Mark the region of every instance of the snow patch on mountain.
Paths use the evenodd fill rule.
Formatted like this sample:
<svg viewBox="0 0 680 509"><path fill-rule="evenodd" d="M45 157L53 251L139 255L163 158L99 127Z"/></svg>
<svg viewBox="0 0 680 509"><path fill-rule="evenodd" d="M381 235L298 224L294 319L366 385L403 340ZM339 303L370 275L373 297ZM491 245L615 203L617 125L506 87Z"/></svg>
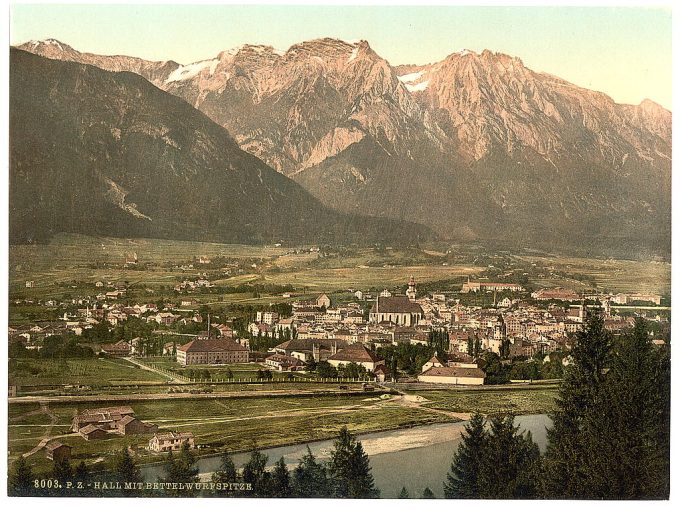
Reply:
<svg viewBox="0 0 680 509"><path fill-rule="evenodd" d="M358 54L358 47L355 47L352 51L347 61L347 63L351 62L351 61L355 60Z"/></svg>
<svg viewBox="0 0 680 509"><path fill-rule="evenodd" d="M426 80L422 82L414 85L408 84L408 83L405 85L408 91L413 92L424 91L427 87L429 83L429 80Z"/></svg>
<svg viewBox="0 0 680 509"><path fill-rule="evenodd" d="M398 76L399 81L403 83L410 83L419 79L426 71L423 70L418 72L406 74L407 75Z"/></svg>
<svg viewBox="0 0 680 509"><path fill-rule="evenodd" d="M209 60L198 62L184 66L180 66L169 75L165 82L167 84L172 82L188 80L199 74L199 73L205 69L209 69L210 75L213 75L216 68L219 63L219 59L212 59L214 60Z"/></svg>

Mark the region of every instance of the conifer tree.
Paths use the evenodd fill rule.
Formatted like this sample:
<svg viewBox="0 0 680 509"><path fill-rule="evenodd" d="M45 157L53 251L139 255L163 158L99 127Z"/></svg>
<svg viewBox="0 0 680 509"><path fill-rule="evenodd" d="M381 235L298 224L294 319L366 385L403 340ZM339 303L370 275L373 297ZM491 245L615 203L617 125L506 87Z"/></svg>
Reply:
<svg viewBox="0 0 680 509"><path fill-rule="evenodd" d="M573 362L567 368L555 402L556 410L551 415L553 427L548 430L548 443L544 462L543 487L544 495L550 498L588 498L589 494L586 489L587 475L584 466L585 457L594 453L589 447L587 438L584 433L584 425L587 414L593 412L604 378L604 371L610 356L611 348L611 337L604 327L603 319L595 313L587 317L584 329L577 334L575 344L571 352Z"/></svg>
<svg viewBox="0 0 680 509"><path fill-rule="evenodd" d="M238 477L237 471L233 460L231 456L227 451L222 456L220 468L212 474L212 481L215 483L223 483L221 484L235 483Z"/></svg>
<svg viewBox="0 0 680 509"><path fill-rule="evenodd" d="M31 496L34 492L33 482L34 478L32 470L22 455L20 455L18 459L14 462L13 469L9 477L8 488L9 496Z"/></svg>
<svg viewBox="0 0 680 509"><path fill-rule="evenodd" d="M325 466L321 463L317 462L308 445L306 454L301 458L299 463L293 473L292 483L294 496L298 498L323 498L330 497L332 493Z"/></svg>
<svg viewBox="0 0 680 509"><path fill-rule="evenodd" d="M486 432L484 428L484 419L481 414L475 413L465 427L458 448L454 455L450 471L447 475L447 479L444 483L444 492L445 498L456 498L471 499L480 497L478 482L481 461L486 441Z"/></svg>
<svg viewBox="0 0 680 509"><path fill-rule="evenodd" d="M410 498L410 494L406 487L402 487L402 488L397 498L400 499L408 499Z"/></svg>
<svg viewBox="0 0 680 509"><path fill-rule="evenodd" d="M434 494L430 488L428 487L426 487L423 492L421 498L422 499L434 499L436 498Z"/></svg>
<svg viewBox="0 0 680 509"><path fill-rule="evenodd" d="M595 404L595 408L585 417L584 432L591 454L584 458L584 469L586 476L584 488L590 498L609 499L666 499L669 494L669 453L664 436L668 423L665 412L664 389L670 382L663 367L662 354L654 350L649 340L644 320L638 319L633 330L623 336L615 343L611 366Z"/></svg>
<svg viewBox="0 0 680 509"><path fill-rule="evenodd" d="M282 457L276 462L272 473L271 482L271 495L276 498L287 498L292 496L292 493L290 475L287 466L283 457Z"/></svg>
<svg viewBox="0 0 680 509"><path fill-rule="evenodd" d="M333 495L338 498L378 498L380 493L375 487L368 456L364 451L361 443L349 432L347 428L343 426L334 445L329 464L329 470L333 488Z"/></svg>
<svg viewBox="0 0 680 509"><path fill-rule="evenodd" d="M59 491L63 494L67 493L66 492L66 483L72 481L73 475L72 467L68 458L64 458L54 462L52 474L53 478L58 481L60 487Z"/></svg>
<svg viewBox="0 0 680 509"><path fill-rule="evenodd" d="M122 483L127 482L137 483L142 481L141 471L134 461L129 452L128 448L123 448L117 456L115 457L113 467L114 476L115 480Z"/></svg>
<svg viewBox="0 0 680 509"><path fill-rule="evenodd" d="M514 416L494 416L490 420L490 428L482 452L478 481L478 485L480 498L495 499L519 499L534 498L537 493L539 474L540 453L538 447L533 441L530 433L519 433L519 427L514 426Z"/></svg>
<svg viewBox="0 0 680 509"><path fill-rule="evenodd" d="M248 461L243 468L242 477L244 482L252 485L252 491L244 492L244 496L261 497L265 497L270 496L271 482L271 474L266 471L266 466L268 457L259 451L254 449Z"/></svg>

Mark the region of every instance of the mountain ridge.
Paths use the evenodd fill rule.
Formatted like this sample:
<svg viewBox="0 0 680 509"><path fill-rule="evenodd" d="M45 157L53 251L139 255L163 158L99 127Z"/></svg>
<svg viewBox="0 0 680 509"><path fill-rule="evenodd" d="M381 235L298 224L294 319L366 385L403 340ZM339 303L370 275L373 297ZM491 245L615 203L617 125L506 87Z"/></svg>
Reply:
<svg viewBox="0 0 680 509"><path fill-rule="evenodd" d="M127 63L157 86L183 99L226 128L241 147L297 181L326 205L345 212L409 220L427 225L445 237L476 240L508 240L515 243L600 244L633 249L649 246L655 251L670 252L671 112L649 100L637 105L618 105L606 94L578 87L558 77L529 70L519 58L487 50L477 53L466 50L452 53L437 63L393 67L364 41L348 42L326 38L295 44L283 52L265 46L247 45L219 53L217 58L186 65ZM126 62L57 52L54 44L34 49L61 58L96 60L100 66L121 67ZM179 79L167 81L174 71Z"/></svg>

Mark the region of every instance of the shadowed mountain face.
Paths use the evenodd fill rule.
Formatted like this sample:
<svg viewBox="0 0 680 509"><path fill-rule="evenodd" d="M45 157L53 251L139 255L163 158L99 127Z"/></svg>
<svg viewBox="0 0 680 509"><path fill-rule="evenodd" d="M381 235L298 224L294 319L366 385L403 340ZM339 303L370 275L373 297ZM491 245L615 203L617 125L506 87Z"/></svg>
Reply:
<svg viewBox="0 0 680 509"><path fill-rule="evenodd" d="M51 60L12 48L10 90L10 233L12 242L41 241L58 232L236 242L268 242L272 240L322 242L412 242L432 236L426 227L382 219L350 216L327 209L300 186L241 149L224 129L182 100L155 87L137 74L108 72L92 66Z"/></svg>
<svg viewBox="0 0 680 509"><path fill-rule="evenodd" d="M149 62L129 57L109 57L80 53L56 41L27 43L23 48L50 58L79 61L114 70L126 69L141 74L155 85L182 98L228 130L241 147L297 181L327 205L342 211L415 221L429 226L443 236L454 239L481 239L511 246L573 248L629 254L668 254L670 247L671 112L647 100L637 106L616 104L604 94L584 89L550 75L530 71L519 59L493 52L458 52L435 64L392 67L365 43L322 39L294 45L283 53L267 46L246 46L220 53L216 58L184 66L173 62Z"/></svg>

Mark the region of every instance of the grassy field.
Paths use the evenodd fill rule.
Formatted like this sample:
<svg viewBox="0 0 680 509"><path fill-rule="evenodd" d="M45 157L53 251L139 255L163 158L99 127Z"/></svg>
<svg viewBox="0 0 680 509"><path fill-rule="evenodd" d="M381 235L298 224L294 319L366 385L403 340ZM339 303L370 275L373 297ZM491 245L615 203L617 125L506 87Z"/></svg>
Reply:
<svg viewBox="0 0 680 509"><path fill-rule="evenodd" d="M606 259L581 258L558 256L554 257L522 256L522 260L562 272L585 275L595 283L598 290L616 292L651 292L661 294L670 293L671 273L671 264L657 261L637 261ZM555 278L549 278L531 279L534 284L545 287L556 286L568 287L577 290L588 289L592 286L573 279Z"/></svg>
<svg viewBox="0 0 680 509"><path fill-rule="evenodd" d="M233 400L155 401L130 403L140 419L158 424L161 430L193 431L202 454L218 452L222 450L239 451L257 447L261 448L333 437L343 425L358 433L448 421L453 419L422 409L406 408L396 404L362 394L355 396L334 396L271 398L253 398ZM94 404L52 404L41 414L36 414L34 406L14 405L9 430L9 446L10 460L29 451L43 438L49 436L74 447L72 462L84 461L89 465L103 468L109 465L115 453L124 447L131 446L135 451L139 463L157 461L162 458L144 451L149 435L126 436L112 435L105 440L86 441L80 436L67 432L73 415ZM37 472L48 472L52 465L44 457L44 451L38 451L27 459Z"/></svg>
<svg viewBox="0 0 680 509"><path fill-rule="evenodd" d="M511 413L515 415L548 413L554 409L554 400L557 395L558 385L536 385L509 388L505 387L496 389L486 386L479 389L452 390L418 391L413 393L426 398L429 402L425 406L438 409L466 413L479 412L483 414Z"/></svg>
<svg viewBox="0 0 680 509"><path fill-rule="evenodd" d="M144 370L122 359L85 359L14 359L10 362L9 371L9 384L23 386L42 385L63 385L68 384L91 385L133 385L146 382L165 382L167 378L156 373Z"/></svg>

